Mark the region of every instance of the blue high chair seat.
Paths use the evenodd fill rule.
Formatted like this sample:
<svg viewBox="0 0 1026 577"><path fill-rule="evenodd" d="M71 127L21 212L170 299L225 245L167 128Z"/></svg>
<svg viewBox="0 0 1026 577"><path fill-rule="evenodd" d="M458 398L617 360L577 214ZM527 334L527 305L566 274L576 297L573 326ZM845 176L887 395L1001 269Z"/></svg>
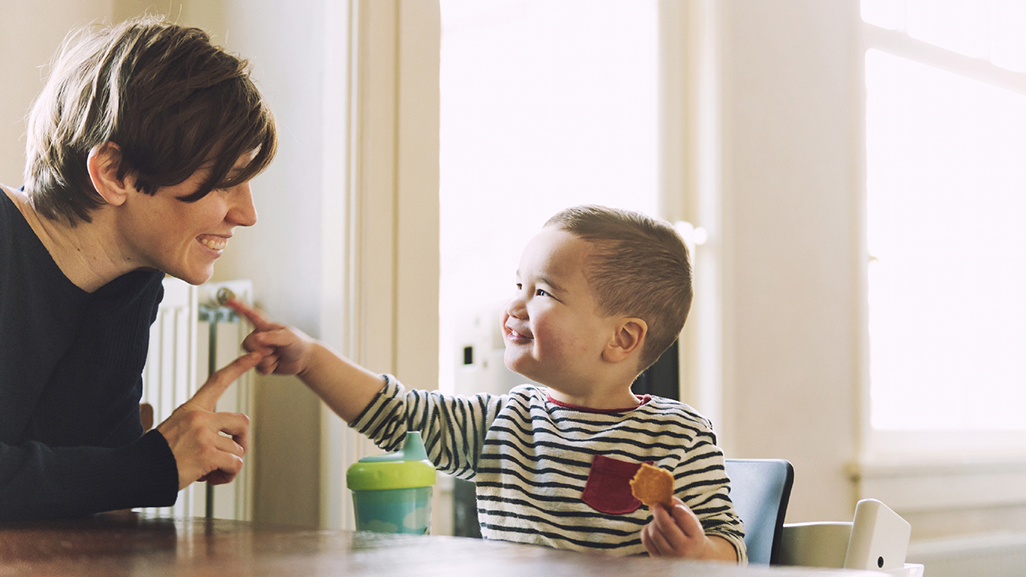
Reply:
<svg viewBox="0 0 1026 577"><path fill-rule="evenodd" d="M780 459L725 459L725 469L731 483L730 497L737 513L744 524L747 553L750 564L770 565L778 562L783 525L794 476L793 467L788 461Z"/></svg>

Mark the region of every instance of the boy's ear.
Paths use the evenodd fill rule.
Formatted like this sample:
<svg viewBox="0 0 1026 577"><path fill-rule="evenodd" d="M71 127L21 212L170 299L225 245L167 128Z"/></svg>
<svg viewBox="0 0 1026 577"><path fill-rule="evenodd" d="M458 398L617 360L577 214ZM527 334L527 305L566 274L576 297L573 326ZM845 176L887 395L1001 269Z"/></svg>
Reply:
<svg viewBox="0 0 1026 577"><path fill-rule="evenodd" d="M118 176L121 167L122 157L120 149L116 143L106 142L94 146L89 152L87 159L87 169L93 186L99 195L110 205L117 206L123 204L132 188L125 177Z"/></svg>
<svg viewBox="0 0 1026 577"><path fill-rule="evenodd" d="M647 323L641 318L623 318L616 324L614 336L603 351L603 359L609 362L620 362L629 358L640 352L647 333Z"/></svg>

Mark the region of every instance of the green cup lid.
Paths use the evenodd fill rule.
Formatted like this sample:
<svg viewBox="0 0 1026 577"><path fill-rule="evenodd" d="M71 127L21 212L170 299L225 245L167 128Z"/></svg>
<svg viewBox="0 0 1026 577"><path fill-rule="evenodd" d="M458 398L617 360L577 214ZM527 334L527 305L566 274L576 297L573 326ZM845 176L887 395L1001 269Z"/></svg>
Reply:
<svg viewBox="0 0 1026 577"><path fill-rule="evenodd" d="M355 491L399 489L415 488L431 486L435 483L435 468L428 460L420 432L408 432L402 449L394 453L363 458L349 467L346 478L348 489Z"/></svg>

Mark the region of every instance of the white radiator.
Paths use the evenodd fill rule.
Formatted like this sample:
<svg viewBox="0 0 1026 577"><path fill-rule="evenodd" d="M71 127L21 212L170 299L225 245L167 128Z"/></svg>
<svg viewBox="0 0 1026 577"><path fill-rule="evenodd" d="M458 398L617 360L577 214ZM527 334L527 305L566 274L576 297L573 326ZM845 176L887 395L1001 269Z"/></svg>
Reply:
<svg viewBox="0 0 1026 577"><path fill-rule="evenodd" d="M188 400L214 369L223 367L239 355L241 342L251 329L249 324L229 309L217 306L214 297L218 289L227 286L243 303L252 304L252 287L250 281L233 281L207 284L197 287L171 277L164 280L165 295L151 330L148 356L143 375L142 402L153 405L155 426L166 419L176 407ZM144 509L145 511L167 517L202 516L240 520L252 520L253 482L251 457L247 456L242 470L232 483L215 487L202 483L195 483L182 491L173 507ZM252 416L255 404L251 370L237 380L223 395L217 405L217 411L240 412ZM249 455L253 455L251 430Z"/></svg>

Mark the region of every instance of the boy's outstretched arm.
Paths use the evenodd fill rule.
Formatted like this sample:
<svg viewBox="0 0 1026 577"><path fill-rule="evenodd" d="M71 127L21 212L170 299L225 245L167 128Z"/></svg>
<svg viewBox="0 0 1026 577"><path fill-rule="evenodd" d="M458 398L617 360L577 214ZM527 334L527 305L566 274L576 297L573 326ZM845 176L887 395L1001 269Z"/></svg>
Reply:
<svg viewBox="0 0 1026 577"><path fill-rule="evenodd" d="M343 357L324 344L308 336L296 328L273 322L256 310L234 299L230 299L226 304L253 324L255 330L243 340L243 347L248 351L260 350L267 354L256 369L264 374L296 375L320 397L328 406L348 423L352 423L371 402L386 383L383 377L364 368Z"/></svg>
<svg viewBox="0 0 1026 577"><path fill-rule="evenodd" d="M715 536L706 536L698 517L679 499L674 496L672 509L668 510L662 505L657 504L653 506L653 520L644 527L641 532L642 543L652 557L669 557L738 562L738 556L734 547L728 540Z"/></svg>

